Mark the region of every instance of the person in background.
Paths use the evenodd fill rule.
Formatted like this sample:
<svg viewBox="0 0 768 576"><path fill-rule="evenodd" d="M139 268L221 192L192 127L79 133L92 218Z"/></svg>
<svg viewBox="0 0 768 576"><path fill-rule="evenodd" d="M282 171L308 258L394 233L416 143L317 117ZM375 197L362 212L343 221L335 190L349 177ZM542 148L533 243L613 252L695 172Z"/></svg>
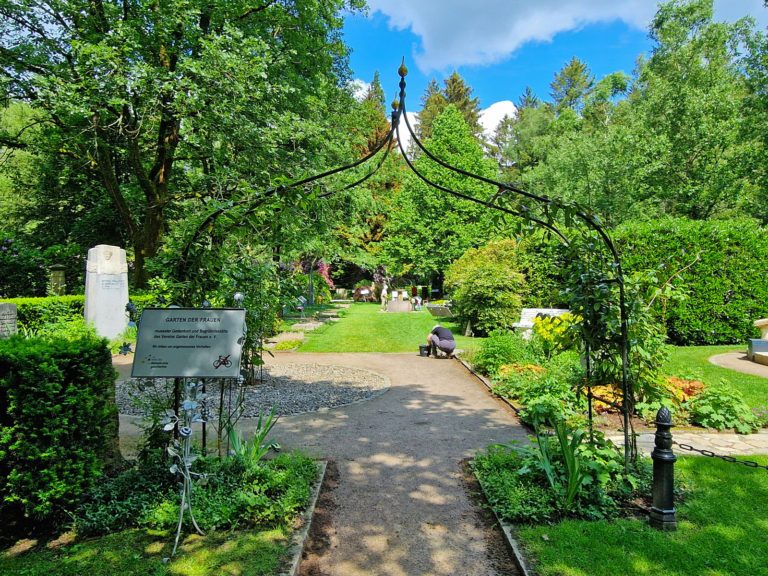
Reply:
<svg viewBox="0 0 768 576"><path fill-rule="evenodd" d="M448 358L452 358L456 345L453 334L450 330L439 325L436 325L427 337L427 343L430 348L431 353L436 359L438 356L438 350L444 352Z"/></svg>

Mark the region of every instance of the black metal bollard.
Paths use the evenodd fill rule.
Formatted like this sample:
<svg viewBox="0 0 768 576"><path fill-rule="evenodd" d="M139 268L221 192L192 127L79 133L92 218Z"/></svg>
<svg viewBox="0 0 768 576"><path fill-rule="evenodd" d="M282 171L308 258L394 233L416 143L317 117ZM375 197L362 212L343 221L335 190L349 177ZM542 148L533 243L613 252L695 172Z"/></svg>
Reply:
<svg viewBox="0 0 768 576"><path fill-rule="evenodd" d="M658 410L655 424L657 428L655 435L655 447L651 454L653 462L653 499L650 514L650 526L665 531L675 531L677 527L676 512L674 505L674 464L677 459L672 450L672 435L670 430L673 426L670 412L665 406Z"/></svg>

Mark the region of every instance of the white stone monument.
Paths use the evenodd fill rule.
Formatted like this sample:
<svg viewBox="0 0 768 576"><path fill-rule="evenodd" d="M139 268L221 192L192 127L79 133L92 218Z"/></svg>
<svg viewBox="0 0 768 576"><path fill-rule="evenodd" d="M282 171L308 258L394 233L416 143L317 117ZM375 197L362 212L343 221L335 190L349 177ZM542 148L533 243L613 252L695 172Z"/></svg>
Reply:
<svg viewBox="0 0 768 576"><path fill-rule="evenodd" d="M116 246L98 245L89 250L86 265L85 301L84 313L86 322L94 324L99 335L111 339L125 331L128 321L126 306L128 302L128 287L126 254L124 250Z"/></svg>

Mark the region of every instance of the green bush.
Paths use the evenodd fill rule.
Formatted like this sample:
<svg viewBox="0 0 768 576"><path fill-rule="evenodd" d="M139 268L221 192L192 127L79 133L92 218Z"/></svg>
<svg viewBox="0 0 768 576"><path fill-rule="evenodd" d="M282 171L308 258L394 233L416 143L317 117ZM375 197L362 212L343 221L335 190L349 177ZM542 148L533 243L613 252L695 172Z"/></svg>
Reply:
<svg viewBox="0 0 768 576"><path fill-rule="evenodd" d="M589 519L618 518L637 496L649 494L651 480L648 463L641 459L629 473L625 473L623 457L619 450L598 432L594 432L594 443L587 442L585 433L570 429L558 424L556 439L539 431L530 445L522 446L512 442L508 445L494 445L476 456L473 467L492 508L504 519L517 524L530 524L559 521L567 517Z"/></svg>
<svg viewBox="0 0 768 576"><path fill-rule="evenodd" d="M553 521L557 515L557 503L556 494L545 486L546 481L542 472L538 481L531 481L533 476L525 477L518 472L523 466L523 456L517 452L504 447L495 446L489 448L486 453L476 457L473 463L473 469L483 487L484 493L490 504L502 518L512 523L540 523Z"/></svg>
<svg viewBox="0 0 768 576"><path fill-rule="evenodd" d="M537 364L543 361L544 355L540 348L536 347L534 342L526 341L520 334L507 330L498 330L490 333L487 339L483 340L480 347L473 356L474 367L482 373L492 378L498 377L501 366L512 363L525 364Z"/></svg>
<svg viewBox="0 0 768 576"><path fill-rule="evenodd" d="M523 296L526 292L525 278L517 269L518 245L514 238L490 243L483 248L470 249L448 267L445 276L445 288L450 294L454 311L462 322L469 322L474 333L485 335L495 329L511 328L519 319Z"/></svg>
<svg viewBox="0 0 768 576"><path fill-rule="evenodd" d="M751 220L690 221L683 219L667 219L648 222L627 222L614 231L613 237L621 253L625 273L650 269L658 270L669 278L678 271L686 296L681 302L672 302L666 310L657 310L657 315L666 312L666 324L668 336L671 342L678 345L706 345L744 343L747 338L759 336L753 321L768 316L768 285L765 281L765 264L768 260L768 245L765 228Z"/></svg>
<svg viewBox="0 0 768 576"><path fill-rule="evenodd" d="M290 524L306 505L310 494L310 487L317 474L315 463L309 458L297 453L280 455L270 460L259 462L250 462L238 457L229 457L223 460L215 458L198 458L191 467L196 473L205 475L205 481L195 485L192 495L192 505L196 521L203 530L277 526ZM172 530L178 522L180 498L173 475L168 470L168 465L159 460L150 460L103 483L79 509L75 523L80 534L102 534L132 527L151 527ZM185 523L189 522L189 516L185 515ZM191 524L185 527L192 530Z"/></svg>
<svg viewBox="0 0 768 576"><path fill-rule="evenodd" d="M540 366L530 364L517 366L503 370L492 390L495 394L512 400L524 407L520 415L525 422L534 425L564 420L570 421L578 418L578 414L586 409L586 402L583 396L577 393L577 386L583 382L585 375L577 352L570 351L554 356L548 360L540 362Z"/></svg>
<svg viewBox="0 0 768 576"><path fill-rule="evenodd" d="M34 334L47 325L56 324L70 320L83 319L84 309L84 295L71 296L22 298L7 299L2 301L17 304L17 319L20 332Z"/></svg>
<svg viewBox="0 0 768 576"><path fill-rule="evenodd" d="M735 429L741 433L750 433L758 426L755 414L749 409L740 393L729 386L724 381L718 384L707 386L702 393L684 404L684 409L691 413L691 421L707 428L723 429Z"/></svg>
<svg viewBox="0 0 768 576"><path fill-rule="evenodd" d="M138 520L145 517L160 506L164 499L168 498L175 491L177 484L175 476L169 472L169 465L160 458L153 458L122 472L118 475L101 481L77 510L75 524L78 535L83 536L98 535L119 531L137 526Z"/></svg>
<svg viewBox="0 0 768 576"><path fill-rule="evenodd" d="M76 339L15 337L0 341L0 515L3 519L0 531L12 533L28 521L51 528L66 520L84 495L93 488L104 466L116 459L117 417L114 396L115 375L106 341L89 334Z"/></svg>

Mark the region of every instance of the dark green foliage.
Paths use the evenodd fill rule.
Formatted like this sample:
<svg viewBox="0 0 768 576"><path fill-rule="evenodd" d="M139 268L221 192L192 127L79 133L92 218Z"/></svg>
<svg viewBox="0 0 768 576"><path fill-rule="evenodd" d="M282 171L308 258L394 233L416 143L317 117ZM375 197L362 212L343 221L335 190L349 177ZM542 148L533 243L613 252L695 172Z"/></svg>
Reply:
<svg viewBox="0 0 768 576"><path fill-rule="evenodd" d="M547 360L541 359L537 365L520 365L503 371L493 389L494 393L524 406L524 410L520 414L521 418L529 424L536 425L541 423L548 424L561 420L570 420L586 410L586 403L584 397L578 393L578 387L583 384L585 374L580 362L578 353L571 351L556 355Z"/></svg>
<svg viewBox="0 0 768 576"><path fill-rule="evenodd" d="M473 468L481 483L486 497L491 505L503 519L513 523L531 523L550 522L555 518L557 509L556 495L546 487L544 475L540 473L539 482L531 482L532 476L524 477L518 472L523 465L523 456L516 451L497 446L489 448L486 454L478 455L473 463Z"/></svg>
<svg viewBox="0 0 768 576"><path fill-rule="evenodd" d="M148 460L141 465L122 472L118 476L101 481L76 512L76 527L78 535L85 536L115 532L135 526L138 519L143 517L158 506L176 487L175 477L169 472L169 467L160 457Z"/></svg>
<svg viewBox="0 0 768 576"><path fill-rule="evenodd" d="M563 276L566 272L568 263L566 247L556 239L549 235L535 233L520 241L518 255L518 267L525 277L527 292L523 297L523 306L531 308L567 308L567 298L562 292L563 284Z"/></svg>
<svg viewBox="0 0 768 576"><path fill-rule="evenodd" d="M625 473L622 454L597 432L593 443L587 442L583 434L568 430L560 423L562 438L555 440L544 434L539 434L530 446L508 445L493 445L484 453L478 454L472 465L491 505L500 516L510 522L527 525L544 522L554 522L569 517L591 519L614 518L620 516L631 504L632 499L650 491L647 462L640 461L629 473Z"/></svg>
<svg viewBox="0 0 768 576"><path fill-rule="evenodd" d="M666 312L666 326L669 339L673 344L690 345L744 343L747 338L759 336L752 322L768 315L768 285L765 281L766 262L768 262L768 244L765 230L752 220L721 220L704 222L681 219L667 219L659 221L626 223L614 232L614 238L620 250L626 273L648 269L660 269L669 277L678 271L687 297L682 302L671 303Z"/></svg>
<svg viewBox="0 0 768 576"><path fill-rule="evenodd" d="M57 339L27 339L17 336L0 342L0 515L4 519L0 531L11 533L25 522L32 521L50 528L66 520L84 495L95 485L111 448L111 440L115 437L114 372L106 340L87 335L75 340Z"/></svg>
<svg viewBox="0 0 768 576"><path fill-rule="evenodd" d="M271 460L259 462L248 462L238 457L231 457L222 461L214 458L199 458L192 466L197 474L205 474L205 480L197 484L192 495L193 512L198 523L203 530L258 527L262 528L289 524L306 505L310 494L310 487L317 474L315 463L304 455L295 454L282 454ZM76 523L79 533L101 534L138 526L149 526L166 529L174 529L178 520L179 495L173 475L169 471L169 465L157 460L150 460L102 484L78 511Z"/></svg>
<svg viewBox="0 0 768 576"><path fill-rule="evenodd" d="M39 251L16 238L0 238L0 278L0 298L8 298L20 296L38 296L45 294L48 276L43 257Z"/></svg>

